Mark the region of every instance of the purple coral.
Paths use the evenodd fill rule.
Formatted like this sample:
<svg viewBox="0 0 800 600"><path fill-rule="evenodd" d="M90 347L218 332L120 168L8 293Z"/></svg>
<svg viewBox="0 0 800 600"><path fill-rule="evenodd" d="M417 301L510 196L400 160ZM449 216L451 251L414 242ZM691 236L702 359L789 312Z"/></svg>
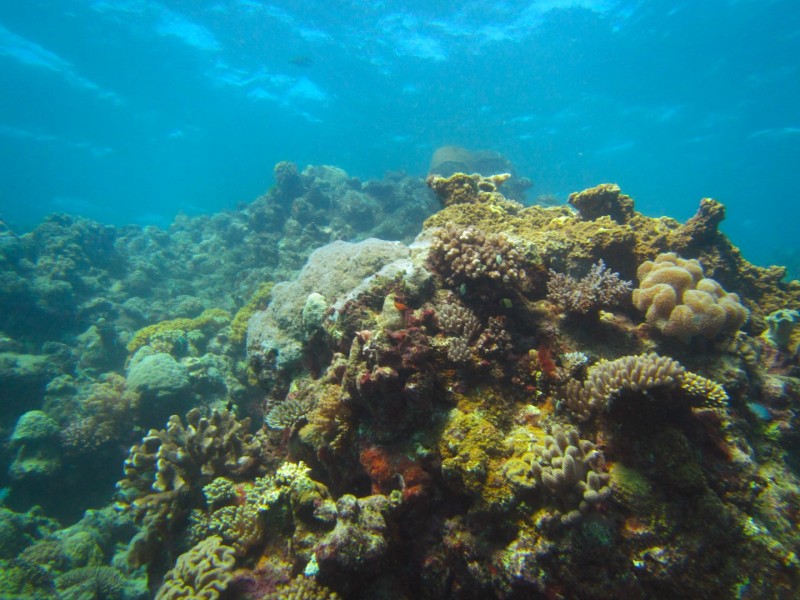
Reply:
<svg viewBox="0 0 800 600"><path fill-rule="evenodd" d="M609 270L602 259L592 266L587 275L579 280L567 275L550 270L550 278L547 284L547 299L568 313L586 314L599 311L603 307L612 306L621 302L627 295L631 293L632 283L621 279L618 273Z"/></svg>

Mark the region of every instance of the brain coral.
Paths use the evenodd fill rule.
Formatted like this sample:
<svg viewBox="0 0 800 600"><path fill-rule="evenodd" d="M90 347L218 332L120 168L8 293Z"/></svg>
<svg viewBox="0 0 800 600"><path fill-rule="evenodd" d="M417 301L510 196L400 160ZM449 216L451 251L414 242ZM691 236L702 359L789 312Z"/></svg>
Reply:
<svg viewBox="0 0 800 600"><path fill-rule="evenodd" d="M156 600L198 599L217 600L233 578L231 572L235 564L234 549L222 544L222 539L218 536L211 536L197 544L178 558L175 566L166 574L163 585L156 594Z"/></svg>
<svg viewBox="0 0 800 600"><path fill-rule="evenodd" d="M674 336L686 341L697 335L713 338L719 334L735 332L742 326L749 316L749 311L741 304L737 295L728 293L715 280L704 277L702 266L696 259L685 260L673 253L663 253L653 261L644 261L636 272L641 285L633 291L633 303L641 311L645 312L647 323L669 336Z"/></svg>

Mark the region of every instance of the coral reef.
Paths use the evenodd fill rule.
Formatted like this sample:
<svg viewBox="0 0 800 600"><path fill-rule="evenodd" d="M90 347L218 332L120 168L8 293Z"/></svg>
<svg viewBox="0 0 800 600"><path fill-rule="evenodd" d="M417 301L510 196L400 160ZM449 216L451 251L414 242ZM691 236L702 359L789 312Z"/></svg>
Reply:
<svg viewBox="0 0 800 600"><path fill-rule="evenodd" d="M751 266L719 230L725 207L707 198L688 222L642 216L617 186L603 185L571 195L570 206L524 206L502 195L514 178L433 171L427 182L397 174L363 184L335 167L276 165L274 189L253 202L214 216L179 217L170 228L108 228L67 216L52 216L30 235L0 231L0 378L5 396L0 422L9 442L3 458L8 492L0 516L0 594L5 597L210 598L340 597L345 598L792 598L800 587L796 517L800 503L800 367L795 349L800 283L782 281L784 270ZM112 505L108 500L125 447L130 448ZM639 287L631 294L626 281L639 275Z"/></svg>

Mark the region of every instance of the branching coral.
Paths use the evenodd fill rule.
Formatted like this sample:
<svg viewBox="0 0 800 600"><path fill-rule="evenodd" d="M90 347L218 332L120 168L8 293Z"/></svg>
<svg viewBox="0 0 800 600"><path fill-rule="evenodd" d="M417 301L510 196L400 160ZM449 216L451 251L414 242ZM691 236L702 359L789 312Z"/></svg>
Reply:
<svg viewBox="0 0 800 600"><path fill-rule="evenodd" d="M611 493L607 483L609 477L598 468L601 455L590 440L581 440L575 430L555 428L550 436L546 436L544 447L538 449L537 455L531 465L531 471L534 477L557 501L562 511L561 518L562 522L571 522L575 520L593 504L605 498Z"/></svg>
<svg viewBox="0 0 800 600"><path fill-rule="evenodd" d="M618 304L630 293L632 286L631 282L621 280L618 273L608 270L604 262L601 260L592 266L588 274L579 280L565 274L558 273L551 269L547 287L547 299L569 313L585 314L598 311L602 308Z"/></svg>
<svg viewBox="0 0 800 600"><path fill-rule="evenodd" d="M187 426L183 425L179 416L173 415L169 420L165 430L150 430L141 443L133 446L125 463L125 477L117 486L126 497L131 496L135 498L154 493L179 492L185 488L190 489L203 486L219 476L226 476L237 479L258 473L261 468L261 444L259 438L249 432L249 419L238 421L233 414L225 410L215 411L208 417L202 417L199 409L193 409L186 414Z"/></svg>
<svg viewBox="0 0 800 600"><path fill-rule="evenodd" d="M221 507L207 515L199 511L194 511L192 515L192 530L203 535L213 534L221 536L224 542L232 547L236 556L245 556L249 549L261 542L264 531L264 521L257 508L253 503L246 503L239 505L230 505Z"/></svg>
<svg viewBox="0 0 800 600"><path fill-rule="evenodd" d="M680 388L683 393L713 406L718 406L727 402L727 395L720 385L696 374L689 372L677 361L668 357L663 357L653 353L643 355L627 356L612 361L602 360L589 368L586 379L582 382L573 379L566 386L564 391L566 407L581 418L586 419L599 410L608 409L615 398L625 391L637 394L644 394L656 388L667 390Z"/></svg>
<svg viewBox="0 0 800 600"><path fill-rule="evenodd" d="M749 311L741 304L737 295L728 293L715 281L704 277L703 268L697 260L685 260L672 253L663 253L653 261L644 261L636 272L641 285L633 291L633 303L641 311L645 312L647 323L669 336L674 336L686 341L697 335L713 338L721 333L732 333L738 330L749 317Z"/></svg>
<svg viewBox="0 0 800 600"><path fill-rule="evenodd" d="M179 557L175 565L166 575L163 584L155 596L156 600L176 600L189 598L203 600L217 600L225 590L233 578L232 571L235 564L234 549L223 544L220 536L210 536Z"/></svg>
<svg viewBox="0 0 800 600"><path fill-rule="evenodd" d="M484 294L497 296L510 288L524 287L527 276L527 269L535 265L535 256L532 249L513 242L503 233L486 233L474 227L463 229L452 227L446 227L437 231L429 255L429 260L433 269L443 277L448 286L459 291L463 295L477 287Z"/></svg>

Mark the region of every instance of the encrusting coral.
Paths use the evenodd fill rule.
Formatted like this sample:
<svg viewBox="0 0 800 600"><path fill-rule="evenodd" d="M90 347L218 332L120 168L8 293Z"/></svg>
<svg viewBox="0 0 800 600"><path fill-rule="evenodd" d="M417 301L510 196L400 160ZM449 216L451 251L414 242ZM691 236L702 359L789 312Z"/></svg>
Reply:
<svg viewBox="0 0 800 600"><path fill-rule="evenodd" d="M696 259L686 260L673 253L662 253L653 261L646 261L639 266L637 272L640 284L633 292L633 303L641 311L646 312L646 322L666 335L678 337L686 342L699 334L711 339L721 333L733 333L743 325L749 316L749 311L740 302L736 294L728 293L713 279L705 278L702 266Z"/></svg>

